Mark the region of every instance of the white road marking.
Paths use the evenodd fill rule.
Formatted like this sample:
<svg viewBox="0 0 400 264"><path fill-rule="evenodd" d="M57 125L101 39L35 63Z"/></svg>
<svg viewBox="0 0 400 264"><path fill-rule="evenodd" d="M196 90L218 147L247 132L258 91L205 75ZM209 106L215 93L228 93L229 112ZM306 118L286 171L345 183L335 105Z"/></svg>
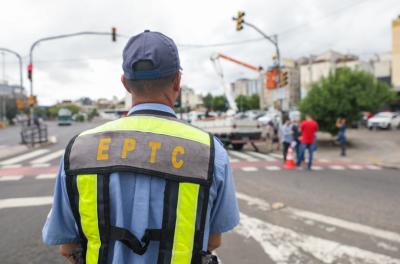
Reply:
<svg viewBox="0 0 400 264"><path fill-rule="evenodd" d="M0 209L11 208L24 207L28 207L46 205L52 204L53 200L53 196L44 196L42 197L34 197L14 198L4 199L0 200Z"/></svg>
<svg viewBox="0 0 400 264"><path fill-rule="evenodd" d="M254 167L243 167L241 168L243 171L250 172L258 171L258 168Z"/></svg>
<svg viewBox="0 0 400 264"><path fill-rule="evenodd" d="M47 149L39 149L34 151L9 159L5 160L1 162L0 161L0 165L8 165L13 164L30 159L35 157L46 153L50 151Z"/></svg>
<svg viewBox="0 0 400 264"><path fill-rule="evenodd" d="M275 262L279 264L305 263L309 263L315 258L324 263L347 263L356 264L360 263L379 264L400 264L400 259L398 259L364 250L356 247L345 245L335 242L295 232L293 230L268 223L241 213L240 215L241 219L239 227L234 231L243 236L252 238L260 244L266 254Z"/></svg>
<svg viewBox="0 0 400 264"><path fill-rule="evenodd" d="M39 164L32 164L33 169L34 168L39 168L48 167L51 165L49 163L45 163L41 164L37 163Z"/></svg>
<svg viewBox="0 0 400 264"><path fill-rule="evenodd" d="M232 158L229 159L231 163L235 163L240 161L237 159L230 159Z"/></svg>
<svg viewBox="0 0 400 264"><path fill-rule="evenodd" d="M399 249L396 247L383 242L381 242L377 243L377 245L378 247L388 251L397 252Z"/></svg>
<svg viewBox="0 0 400 264"><path fill-rule="evenodd" d="M52 179L56 178L56 174L41 174L37 176L34 178L39 180L42 179Z"/></svg>
<svg viewBox="0 0 400 264"><path fill-rule="evenodd" d="M243 159L247 161L259 161L259 159L253 157L247 154L237 151L229 151L228 153L235 157Z"/></svg>
<svg viewBox="0 0 400 264"><path fill-rule="evenodd" d="M271 161L276 161L277 159L269 155L257 152L249 151L246 152L250 154L253 156L260 158L264 160Z"/></svg>
<svg viewBox="0 0 400 264"><path fill-rule="evenodd" d="M63 149L56 151L44 156L34 160L29 163L34 164L39 164L46 163L50 161L60 157L64 154L65 150Z"/></svg>
<svg viewBox="0 0 400 264"><path fill-rule="evenodd" d="M281 170L281 168L277 166L266 166L265 169L271 171L277 171Z"/></svg>
<svg viewBox="0 0 400 264"><path fill-rule="evenodd" d="M4 169L15 168L19 168L23 166L20 164L11 164L9 165L5 165L0 168Z"/></svg>
<svg viewBox="0 0 400 264"><path fill-rule="evenodd" d="M348 165L348 168L352 170L362 170L363 167L359 165Z"/></svg>
<svg viewBox="0 0 400 264"><path fill-rule="evenodd" d="M329 166L330 169L335 170L343 170L346 168L344 166L338 165L333 165Z"/></svg>
<svg viewBox="0 0 400 264"><path fill-rule="evenodd" d="M369 236L372 236L398 243L400 243L400 234L393 232L380 229L361 224L348 221L333 217L323 215L307 211L289 207L284 208L280 212L285 212L295 217L299 217L330 225L338 227L355 232L365 234ZM237 192L237 198L246 202L250 206L257 206L259 209L267 211L268 210L264 208L270 208L270 204L264 200L258 198L252 197L242 193Z"/></svg>
<svg viewBox="0 0 400 264"><path fill-rule="evenodd" d="M0 177L0 181L17 181L23 178L25 176L18 175L14 175L16 176L2 176Z"/></svg>
<svg viewBox="0 0 400 264"><path fill-rule="evenodd" d="M269 153L269 155L277 159L283 159L282 154L273 153Z"/></svg>
<svg viewBox="0 0 400 264"><path fill-rule="evenodd" d="M319 166L312 166L312 170L319 171L323 170L323 167Z"/></svg>
<svg viewBox="0 0 400 264"><path fill-rule="evenodd" d="M381 167L380 167L373 165L366 165L365 167L370 170L381 170Z"/></svg>
<svg viewBox="0 0 400 264"><path fill-rule="evenodd" d="M319 162L323 163L327 163L330 161L326 159L318 159Z"/></svg>

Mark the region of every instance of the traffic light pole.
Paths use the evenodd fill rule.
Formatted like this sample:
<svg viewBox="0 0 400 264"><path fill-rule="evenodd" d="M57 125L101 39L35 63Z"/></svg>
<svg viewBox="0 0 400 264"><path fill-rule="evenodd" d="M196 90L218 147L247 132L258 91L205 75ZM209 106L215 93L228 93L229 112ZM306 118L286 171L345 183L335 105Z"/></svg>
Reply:
<svg viewBox="0 0 400 264"><path fill-rule="evenodd" d="M276 57L277 65L276 65L279 69L280 65L280 53L278 43L278 36L276 35L270 36L264 33L264 32L254 25L245 21L243 21L243 25L244 24L254 29L275 46L277 58Z"/></svg>
<svg viewBox="0 0 400 264"><path fill-rule="evenodd" d="M43 38L37 40L30 46L29 61L30 65L33 66L33 52L35 48L39 43L47 41L72 37L86 35L110 35L112 36L112 40L115 41L116 32L116 28L112 28L112 32L101 32L87 31L60 35ZM33 69L32 71L32 75L30 79L30 95L33 96ZM31 119L33 122L33 106L30 106L30 113Z"/></svg>
<svg viewBox="0 0 400 264"><path fill-rule="evenodd" d="M22 64L23 64L22 60L22 56L18 53L12 50L5 48L1 48L0 46L0 51L2 51L10 53L14 55L18 58L19 62L20 78L20 86L22 90L23 88L23 73Z"/></svg>

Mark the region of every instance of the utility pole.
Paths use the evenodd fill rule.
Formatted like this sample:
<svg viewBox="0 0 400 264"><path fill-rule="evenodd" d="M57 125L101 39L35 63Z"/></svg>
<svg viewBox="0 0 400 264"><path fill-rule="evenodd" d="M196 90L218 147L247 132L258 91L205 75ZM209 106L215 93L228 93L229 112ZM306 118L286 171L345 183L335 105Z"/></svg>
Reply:
<svg viewBox="0 0 400 264"><path fill-rule="evenodd" d="M30 48L29 59L28 72L30 71L30 96L32 97L34 96L33 89L33 65L34 67L33 58L33 52L35 48L39 43L53 40L67 38L86 35L105 35L110 36L112 37L112 41L115 42L116 40L117 33L117 29L114 27L112 27L111 32L101 32L87 31L68 34L65 34L47 37L36 40L31 46ZM30 109L31 120L33 120L33 104L32 106L31 104Z"/></svg>
<svg viewBox="0 0 400 264"><path fill-rule="evenodd" d="M4 84L5 82L5 54L3 50L2 52L2 78Z"/></svg>

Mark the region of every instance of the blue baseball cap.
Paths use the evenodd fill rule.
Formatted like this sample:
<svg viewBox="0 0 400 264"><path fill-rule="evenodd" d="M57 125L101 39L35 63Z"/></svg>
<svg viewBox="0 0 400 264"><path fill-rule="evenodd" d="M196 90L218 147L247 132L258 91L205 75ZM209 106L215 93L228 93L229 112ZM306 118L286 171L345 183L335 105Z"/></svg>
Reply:
<svg viewBox="0 0 400 264"><path fill-rule="evenodd" d="M123 51L123 62L122 66L125 78L129 80L143 80L158 79L170 76L176 73L181 69L179 56L177 47L172 39L158 32L152 32L146 29L144 32L130 38ZM138 61L149 61L153 64L153 69L144 71L135 71L134 66Z"/></svg>

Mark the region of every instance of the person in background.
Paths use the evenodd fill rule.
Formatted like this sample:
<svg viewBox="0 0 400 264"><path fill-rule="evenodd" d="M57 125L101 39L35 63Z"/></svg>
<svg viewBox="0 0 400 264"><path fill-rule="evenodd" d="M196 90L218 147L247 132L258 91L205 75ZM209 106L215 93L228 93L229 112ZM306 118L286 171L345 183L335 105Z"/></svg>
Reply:
<svg viewBox="0 0 400 264"><path fill-rule="evenodd" d="M287 116L286 115L283 119L283 124L280 129L282 146L283 150L283 156L284 162L286 161L288 150L293 140L293 136L292 135L293 133L292 126L291 122Z"/></svg>
<svg viewBox="0 0 400 264"><path fill-rule="evenodd" d="M292 146L294 149L296 153L296 157L300 156L299 155L300 143L300 132L299 128L298 121L293 121L292 124L292 135L293 139Z"/></svg>
<svg viewBox="0 0 400 264"><path fill-rule="evenodd" d="M341 147L341 156L346 156L346 130L347 128L346 119L342 117L339 117L336 122L336 126L338 129L337 139Z"/></svg>
<svg viewBox="0 0 400 264"><path fill-rule="evenodd" d="M315 143L316 133L319 129L318 123L313 119L311 115L307 114L305 120L300 124L301 138L301 143L299 152L299 156L297 158L297 166L300 166L302 161L303 161L304 157L305 150L308 149L308 162L307 167L310 171L311 170L313 157L313 153L315 149Z"/></svg>

